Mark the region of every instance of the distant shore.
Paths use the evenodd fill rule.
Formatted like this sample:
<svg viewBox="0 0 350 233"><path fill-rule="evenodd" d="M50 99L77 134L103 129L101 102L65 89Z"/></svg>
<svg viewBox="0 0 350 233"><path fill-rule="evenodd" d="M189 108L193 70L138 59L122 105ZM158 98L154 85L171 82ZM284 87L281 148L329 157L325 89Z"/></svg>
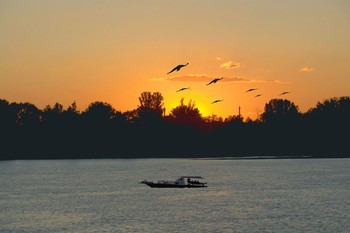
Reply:
<svg viewBox="0 0 350 233"><path fill-rule="evenodd" d="M5 159L1 158L0 161L5 161L26 160L82 160L97 159L95 160L104 159L111 159L115 160L122 159L122 160L129 159L182 159L207 160L266 160L271 159L269 160L276 159L339 159L350 158L350 156L321 156L303 155L289 156L291 155L283 156L284 155L279 156L275 155L270 156L229 156L228 157L224 156L211 157L201 156L162 156L164 157L158 156L122 156L118 157L106 156L78 156L72 157L64 156L60 157L56 156L50 158L41 156L33 157L26 156L20 157L16 157L12 159L8 157Z"/></svg>

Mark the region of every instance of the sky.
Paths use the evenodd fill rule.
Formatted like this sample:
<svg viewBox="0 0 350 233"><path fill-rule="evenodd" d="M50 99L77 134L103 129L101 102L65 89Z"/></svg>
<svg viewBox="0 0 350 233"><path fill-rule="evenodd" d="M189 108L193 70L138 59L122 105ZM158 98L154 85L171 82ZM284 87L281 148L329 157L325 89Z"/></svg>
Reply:
<svg viewBox="0 0 350 233"><path fill-rule="evenodd" d="M285 98L296 104L301 112L305 112L326 99L350 95L350 0L301 0L291 1L269 0L117 0L62 0L58 1L36 0L0 0L0 98L13 102L29 102L42 109L59 101L65 108L75 101L82 112L91 103L97 101L109 103L117 110L122 112L135 109L140 104L138 99L143 91L159 92L163 95L167 115L184 97L185 103L191 100L195 102L203 116L214 115L225 117L238 114L239 105L243 117L255 118L264 111L264 105L274 98ZM166 74L177 65L190 63L178 71ZM224 78L213 85L205 85L218 76ZM175 92L184 87L191 87L188 91ZM217 99L224 100L215 104L210 104ZM258 89L247 93L250 88ZM283 92L290 92L285 95L279 96Z"/></svg>

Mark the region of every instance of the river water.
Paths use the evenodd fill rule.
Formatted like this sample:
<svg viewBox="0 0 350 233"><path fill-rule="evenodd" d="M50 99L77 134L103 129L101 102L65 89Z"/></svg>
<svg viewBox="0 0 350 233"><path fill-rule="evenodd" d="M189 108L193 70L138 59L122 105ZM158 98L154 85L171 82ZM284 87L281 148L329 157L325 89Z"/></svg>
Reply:
<svg viewBox="0 0 350 233"><path fill-rule="evenodd" d="M216 232L350 232L350 159L269 159L235 160L225 159L221 160L181 159L132 159L128 160L68 160L0 161L0 232ZM209 188L197 189L153 189L138 182L142 180L174 179L181 175L196 175L205 176Z"/></svg>

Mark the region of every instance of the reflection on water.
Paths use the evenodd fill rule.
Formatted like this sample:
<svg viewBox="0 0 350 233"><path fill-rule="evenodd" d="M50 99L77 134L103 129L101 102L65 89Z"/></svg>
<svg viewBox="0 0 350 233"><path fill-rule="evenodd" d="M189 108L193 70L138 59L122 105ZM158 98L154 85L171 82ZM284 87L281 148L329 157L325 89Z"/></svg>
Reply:
<svg viewBox="0 0 350 233"><path fill-rule="evenodd" d="M0 232L307 232L347 232L350 227L350 189L349 185L350 175L350 163L349 159L241 160L197 160L175 159L143 159L138 160L67 160L45 161L0 161ZM142 180L174 179L181 175L200 175L205 177L209 188L197 189L153 189L138 182Z"/></svg>

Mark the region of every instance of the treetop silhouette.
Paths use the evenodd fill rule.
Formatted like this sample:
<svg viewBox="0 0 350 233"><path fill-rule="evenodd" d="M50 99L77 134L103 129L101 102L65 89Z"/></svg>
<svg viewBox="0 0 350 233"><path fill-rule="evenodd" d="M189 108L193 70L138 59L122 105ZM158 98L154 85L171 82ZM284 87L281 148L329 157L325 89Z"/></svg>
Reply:
<svg viewBox="0 0 350 233"><path fill-rule="evenodd" d="M86 158L119 158L156 156L154 157L233 156L262 155L316 156L321 157L341 156L345 157L350 155L346 135L350 129L350 97L331 98L318 103L315 107L304 113L300 112L298 106L286 99L273 99L266 103L264 111L257 120L248 119L244 122L241 116L231 116L224 119L215 115L203 117L192 99L186 105L183 97L179 105L171 110L168 116L165 116L163 97L159 92L143 92L139 98L140 103L137 108L123 113L115 109L108 103L98 101L91 103L84 111L79 111L75 102L66 109L60 104L56 102L53 106L47 105L42 111L30 103L10 103L6 100L0 98L0 118L1 136L0 159L21 159Z"/></svg>

